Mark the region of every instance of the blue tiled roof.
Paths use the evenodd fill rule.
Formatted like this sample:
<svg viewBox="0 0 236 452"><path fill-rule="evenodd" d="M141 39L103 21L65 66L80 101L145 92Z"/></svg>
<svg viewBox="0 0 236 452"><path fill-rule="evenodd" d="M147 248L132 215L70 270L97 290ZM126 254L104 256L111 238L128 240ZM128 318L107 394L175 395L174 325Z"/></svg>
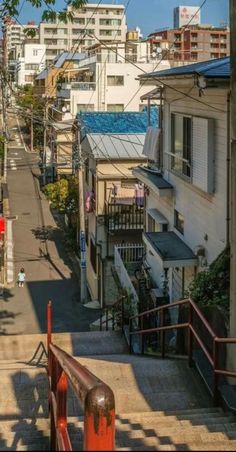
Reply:
<svg viewBox="0 0 236 452"><path fill-rule="evenodd" d="M230 57L225 57L223 58L210 60L208 61L191 64L173 68L161 71L157 71L141 76L141 78L152 77L156 77L160 78L172 76L176 76L196 74L196 73L203 76L207 78L229 78L231 73L230 66Z"/></svg>
<svg viewBox="0 0 236 452"><path fill-rule="evenodd" d="M148 114L146 109L142 112L88 112L78 113L77 116L78 123L86 127L83 130L83 135L87 133L97 133L104 134L108 133L119 134L135 134L146 133L148 125ZM154 107L151 110L151 126L156 127L158 126L158 109Z"/></svg>

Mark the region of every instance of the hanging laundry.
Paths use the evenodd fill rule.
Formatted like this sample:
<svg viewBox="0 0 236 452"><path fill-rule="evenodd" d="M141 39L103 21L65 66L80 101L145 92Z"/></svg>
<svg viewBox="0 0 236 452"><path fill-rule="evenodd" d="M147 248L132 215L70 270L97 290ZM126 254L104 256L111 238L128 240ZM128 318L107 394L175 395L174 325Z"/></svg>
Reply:
<svg viewBox="0 0 236 452"><path fill-rule="evenodd" d="M112 194L113 196L117 196L118 192L118 186L113 183L112 186L113 184L112 190Z"/></svg>
<svg viewBox="0 0 236 452"><path fill-rule="evenodd" d="M95 202L94 196L94 192L86 192L85 201L85 209L87 213L89 213L93 211L94 209L94 200Z"/></svg>
<svg viewBox="0 0 236 452"><path fill-rule="evenodd" d="M144 204L144 184L140 183L136 184L135 185L135 204L138 206L143 206Z"/></svg>

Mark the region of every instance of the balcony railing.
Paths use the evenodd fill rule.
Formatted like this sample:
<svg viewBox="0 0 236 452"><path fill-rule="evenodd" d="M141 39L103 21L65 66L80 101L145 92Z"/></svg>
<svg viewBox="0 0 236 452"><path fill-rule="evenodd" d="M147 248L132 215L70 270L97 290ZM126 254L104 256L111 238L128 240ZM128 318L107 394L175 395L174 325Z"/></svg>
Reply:
<svg viewBox="0 0 236 452"><path fill-rule="evenodd" d="M61 90L67 91L72 90L91 91L92 89L92 91L96 90L96 83L94 82L73 82L69 83L62 83L61 86ZM59 92L60 94L60 90L58 90Z"/></svg>
<svg viewBox="0 0 236 452"><path fill-rule="evenodd" d="M144 211L142 206L138 206L134 204L128 205L116 202L117 203L106 203L106 207L105 222L108 231L141 230L143 229Z"/></svg>

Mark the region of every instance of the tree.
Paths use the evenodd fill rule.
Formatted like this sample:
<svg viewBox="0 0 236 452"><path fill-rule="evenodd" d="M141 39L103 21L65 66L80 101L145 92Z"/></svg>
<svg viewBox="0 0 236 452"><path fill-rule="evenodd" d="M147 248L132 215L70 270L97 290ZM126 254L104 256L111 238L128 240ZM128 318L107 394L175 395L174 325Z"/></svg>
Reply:
<svg viewBox="0 0 236 452"><path fill-rule="evenodd" d="M16 95L16 101L18 106L20 107L19 112L20 112L22 108L22 114L25 120L26 126L29 130L31 126L31 115L33 115L34 143L35 146L40 146L43 142L43 135L44 127L42 122L44 114L44 99L34 94L33 86L27 85L23 87L20 87ZM28 112L28 114L25 113Z"/></svg>
<svg viewBox="0 0 236 452"><path fill-rule="evenodd" d="M54 22L58 19L59 21L64 22L73 21L73 13L67 11L67 7L69 6L73 9L77 9L81 7L87 3L87 0L65 0L65 8L62 10L57 12L52 8L56 5L56 0L27 0L33 7L37 8L41 8L45 5L45 9L42 14L42 20L48 22ZM2 18L8 16L12 17L16 17L19 15L18 10L21 4L21 0L2 0L0 8L0 15ZM29 31L33 33L33 30Z"/></svg>

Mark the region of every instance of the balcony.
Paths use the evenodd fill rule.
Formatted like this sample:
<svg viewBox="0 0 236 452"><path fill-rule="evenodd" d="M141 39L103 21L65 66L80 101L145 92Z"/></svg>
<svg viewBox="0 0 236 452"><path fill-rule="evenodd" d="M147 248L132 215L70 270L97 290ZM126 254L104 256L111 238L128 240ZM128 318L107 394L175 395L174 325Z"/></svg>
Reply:
<svg viewBox="0 0 236 452"><path fill-rule="evenodd" d="M113 201L112 203L106 202L105 209L105 224L109 232L110 231L118 231L139 230L143 230L144 213L143 206L138 206L134 204L125 204L118 201Z"/></svg>

